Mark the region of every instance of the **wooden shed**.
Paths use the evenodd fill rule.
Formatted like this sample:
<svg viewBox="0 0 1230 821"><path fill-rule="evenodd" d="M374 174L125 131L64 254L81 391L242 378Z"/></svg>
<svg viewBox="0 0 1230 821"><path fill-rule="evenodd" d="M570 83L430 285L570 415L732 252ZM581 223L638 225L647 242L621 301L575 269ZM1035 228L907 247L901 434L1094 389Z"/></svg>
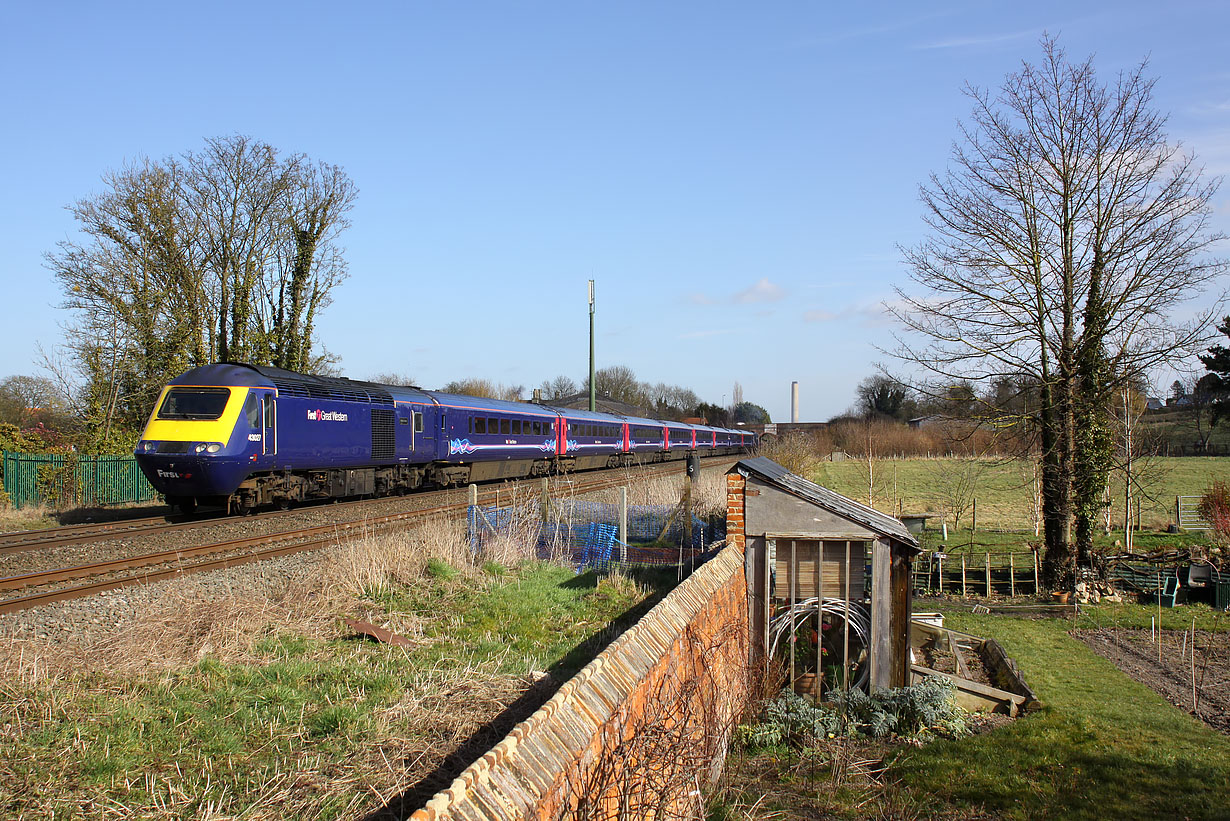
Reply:
<svg viewBox="0 0 1230 821"><path fill-rule="evenodd" d="M765 457L743 459L727 472L727 541L745 548L753 655L762 660L770 652L769 626L774 608L812 597L842 599L861 604L869 614L870 634L866 649L871 691L908 684L911 610L911 565L921 549L918 540L901 521L804 479Z"/></svg>

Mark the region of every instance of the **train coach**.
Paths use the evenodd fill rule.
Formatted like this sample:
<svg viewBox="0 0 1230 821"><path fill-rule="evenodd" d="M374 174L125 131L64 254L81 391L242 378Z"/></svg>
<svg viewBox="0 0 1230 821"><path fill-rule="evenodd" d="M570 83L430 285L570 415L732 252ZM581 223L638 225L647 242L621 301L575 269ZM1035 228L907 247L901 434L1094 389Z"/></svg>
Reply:
<svg viewBox="0 0 1230 821"><path fill-rule="evenodd" d="M444 487L467 483L684 458L691 450L713 455L743 453L756 443L750 432L459 395L331 377L311 376L271 367L235 363L200 366L170 381L160 395L135 451L137 462L155 489L172 505L187 512L201 505L224 507L228 512L246 512L260 506L283 506L302 501L402 493L428 486Z"/></svg>

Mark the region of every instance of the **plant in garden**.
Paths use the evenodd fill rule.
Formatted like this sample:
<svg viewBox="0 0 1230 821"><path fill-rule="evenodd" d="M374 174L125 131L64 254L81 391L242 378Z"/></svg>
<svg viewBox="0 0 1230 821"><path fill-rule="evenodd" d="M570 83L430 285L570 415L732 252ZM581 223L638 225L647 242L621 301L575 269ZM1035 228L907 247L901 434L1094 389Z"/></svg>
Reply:
<svg viewBox="0 0 1230 821"><path fill-rule="evenodd" d="M1217 480L1209 487L1202 496L1198 509L1200 515L1211 525L1213 538L1223 545L1230 544L1230 487L1225 482Z"/></svg>
<svg viewBox="0 0 1230 821"><path fill-rule="evenodd" d="M741 726L741 736L747 747L758 748L786 745L802 748L815 741L838 736L885 739L893 736L917 740L929 739L937 736L953 738L968 734L966 711L957 704L954 685L944 677L932 676L915 685L883 691L870 695L857 688L835 694L831 706L813 704L792 691L784 691L767 703L759 724Z"/></svg>

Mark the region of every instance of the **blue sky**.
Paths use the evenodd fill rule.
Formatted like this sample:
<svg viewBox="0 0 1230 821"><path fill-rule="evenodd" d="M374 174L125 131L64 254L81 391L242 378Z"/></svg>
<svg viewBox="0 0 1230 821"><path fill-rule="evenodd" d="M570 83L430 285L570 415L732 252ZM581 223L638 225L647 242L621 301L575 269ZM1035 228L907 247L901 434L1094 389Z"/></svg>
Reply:
<svg viewBox="0 0 1230 821"><path fill-rule="evenodd" d="M880 307L905 276L897 246L923 237L917 185L944 166L966 105L962 83L994 86L1023 59L1037 60L1041 34L1054 33L1074 60L1093 54L1104 79L1148 56L1158 108L1170 114L1170 130L1216 175L1230 170L1230 3L1152 3L515 3L107 3L9 4L0 27L0 171L0 280L7 295L0 375L37 372L37 344L54 349L65 312L42 255L76 230L64 206L101 191L100 175L132 159L199 149L207 136L241 133L345 167L360 192L345 239L351 275L318 325L322 339L351 377L397 371L430 388L465 376L533 386L562 372L580 380L588 364L586 280L597 280L597 363L629 365L642 380L686 384L711 402L729 401L734 381L778 420L788 417L790 381L800 381L803 419L826 419L847 407L892 329ZM1217 228L1230 231L1230 187L1217 200Z"/></svg>

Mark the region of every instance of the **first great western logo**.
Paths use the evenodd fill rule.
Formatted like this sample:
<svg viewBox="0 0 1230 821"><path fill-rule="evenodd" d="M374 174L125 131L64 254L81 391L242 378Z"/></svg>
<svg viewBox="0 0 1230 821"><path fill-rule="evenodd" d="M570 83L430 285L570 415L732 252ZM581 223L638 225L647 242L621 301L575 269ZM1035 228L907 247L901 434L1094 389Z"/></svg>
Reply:
<svg viewBox="0 0 1230 821"><path fill-rule="evenodd" d="M321 421L344 422L348 421L348 415L344 412L316 410L308 409L306 418L310 421Z"/></svg>

